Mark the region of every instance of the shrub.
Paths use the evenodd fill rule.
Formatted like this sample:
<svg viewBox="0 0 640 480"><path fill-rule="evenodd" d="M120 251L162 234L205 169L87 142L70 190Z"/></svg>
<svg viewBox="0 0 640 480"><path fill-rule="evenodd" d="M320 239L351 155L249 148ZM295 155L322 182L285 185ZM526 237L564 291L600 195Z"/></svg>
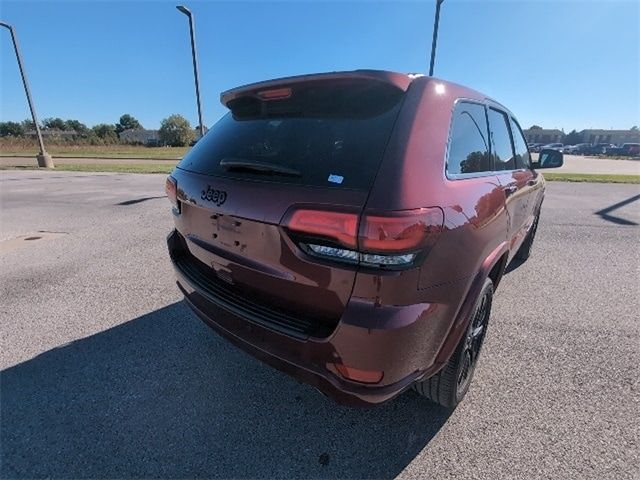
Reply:
<svg viewBox="0 0 640 480"><path fill-rule="evenodd" d="M6 137L10 136L15 137L20 137L24 136L24 128L20 123L9 121L5 122L0 122L0 137Z"/></svg>
<svg viewBox="0 0 640 480"><path fill-rule="evenodd" d="M162 143L172 146L188 146L195 137L195 133L192 128L188 120L180 115L174 114L163 120L162 120L159 132L159 136Z"/></svg>

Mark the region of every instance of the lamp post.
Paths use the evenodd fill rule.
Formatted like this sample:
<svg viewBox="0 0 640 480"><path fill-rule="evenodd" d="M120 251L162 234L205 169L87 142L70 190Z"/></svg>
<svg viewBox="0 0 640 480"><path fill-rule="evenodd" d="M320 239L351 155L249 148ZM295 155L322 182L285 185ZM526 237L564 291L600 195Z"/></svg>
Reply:
<svg viewBox="0 0 640 480"><path fill-rule="evenodd" d="M189 18L190 35L192 54L193 67L195 80L195 85L197 104L199 123L199 128L201 137L205 135L203 121L200 94L198 65L196 47L194 25L194 20L192 12L186 7L181 5L176 7L179 11L185 14Z"/></svg>
<svg viewBox="0 0 640 480"><path fill-rule="evenodd" d="M39 144L40 151L38 155L36 156L39 167L54 168L52 157L46 152L43 141L36 113L32 99L26 73L24 69L21 55L15 29L10 25L4 22L0 21L0 26L7 28L10 32L22 80L36 132Z"/></svg>
<svg viewBox="0 0 640 480"><path fill-rule="evenodd" d="M430 63L429 76L433 76L436 48L438 31L440 12L441 5L445 0L436 0L436 8L434 24L432 44L431 55Z"/></svg>

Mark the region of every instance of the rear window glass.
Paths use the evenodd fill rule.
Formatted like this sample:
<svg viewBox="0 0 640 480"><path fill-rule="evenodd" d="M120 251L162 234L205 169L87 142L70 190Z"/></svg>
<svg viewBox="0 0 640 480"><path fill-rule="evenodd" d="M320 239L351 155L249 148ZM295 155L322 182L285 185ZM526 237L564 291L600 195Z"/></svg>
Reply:
<svg viewBox="0 0 640 480"><path fill-rule="evenodd" d="M531 164L530 156L525 139L519 126L515 120L511 117L511 129L514 142L515 154L515 165L517 169L529 169Z"/></svg>
<svg viewBox="0 0 640 480"><path fill-rule="evenodd" d="M314 85L292 90L290 97L265 101L253 96L239 98L230 103L231 111L212 127L179 164L178 168L203 174L225 177L307 185L362 189L370 187L376 174L400 107L403 92L392 86L378 82L351 82L327 85Z"/></svg>
<svg viewBox="0 0 640 480"><path fill-rule="evenodd" d="M492 169L488 136L488 129L484 105L464 102L460 102L456 105L453 115L447 164L447 172L452 175L468 174L491 171Z"/></svg>
<svg viewBox="0 0 640 480"><path fill-rule="evenodd" d="M500 111L490 108L488 114L493 143L494 163L494 167L496 171L507 170L515 170L515 162L512 143L509 131L508 122L506 115Z"/></svg>

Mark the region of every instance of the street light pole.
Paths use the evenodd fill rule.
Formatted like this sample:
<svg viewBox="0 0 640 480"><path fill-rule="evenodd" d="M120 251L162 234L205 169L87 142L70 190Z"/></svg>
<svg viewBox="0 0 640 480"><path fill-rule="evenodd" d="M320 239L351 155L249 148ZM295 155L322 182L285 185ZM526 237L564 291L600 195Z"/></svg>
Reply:
<svg viewBox="0 0 640 480"><path fill-rule="evenodd" d="M196 94L199 123L199 128L201 137L205 135L202 116L202 112L200 94L198 65L196 48L194 20L192 12L184 6L176 6L177 9L188 17L189 21L192 55Z"/></svg>
<svg viewBox="0 0 640 480"><path fill-rule="evenodd" d="M441 4L445 1L443 0L436 0L436 8L434 24L432 44L430 65L429 76L433 76L436 49L439 21Z"/></svg>
<svg viewBox="0 0 640 480"><path fill-rule="evenodd" d="M52 157L46 152L39 125L28 82L25 70L24 69L16 33L14 27L4 22L0 21L0 26L7 28L10 32L18 64L29 106L32 118L35 128L39 144L40 151L38 155L36 156L39 167L54 168Z"/></svg>

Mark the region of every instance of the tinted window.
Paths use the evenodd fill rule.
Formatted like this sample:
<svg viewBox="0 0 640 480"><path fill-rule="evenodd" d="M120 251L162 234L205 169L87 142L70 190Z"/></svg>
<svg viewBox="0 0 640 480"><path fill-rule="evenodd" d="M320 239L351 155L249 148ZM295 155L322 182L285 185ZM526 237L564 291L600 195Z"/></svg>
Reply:
<svg viewBox="0 0 640 480"><path fill-rule="evenodd" d="M488 131L484 106L472 103L461 102L456 105L453 115L447 164L447 173L452 174L461 174L490 171L492 170L488 137Z"/></svg>
<svg viewBox="0 0 640 480"><path fill-rule="evenodd" d="M519 126L515 120L511 117L511 129L514 142L515 156L515 164L517 169L529 169L531 165L530 157L525 139Z"/></svg>
<svg viewBox="0 0 640 480"><path fill-rule="evenodd" d="M515 164L511 140L509 132L507 116L501 112L490 108L488 111L489 122L491 130L492 143L493 147L494 167L495 170L515 170Z"/></svg>
<svg viewBox="0 0 640 480"><path fill-rule="evenodd" d="M250 95L230 102L231 111L212 127L179 164L178 168L208 175L307 185L352 188L369 188L376 174L400 107L403 92L389 85L370 81L324 84L315 83L294 89L288 98L264 101ZM244 163L280 167L280 173L271 170L262 172L247 168L237 168L237 163ZM282 170L299 174L282 174Z"/></svg>

